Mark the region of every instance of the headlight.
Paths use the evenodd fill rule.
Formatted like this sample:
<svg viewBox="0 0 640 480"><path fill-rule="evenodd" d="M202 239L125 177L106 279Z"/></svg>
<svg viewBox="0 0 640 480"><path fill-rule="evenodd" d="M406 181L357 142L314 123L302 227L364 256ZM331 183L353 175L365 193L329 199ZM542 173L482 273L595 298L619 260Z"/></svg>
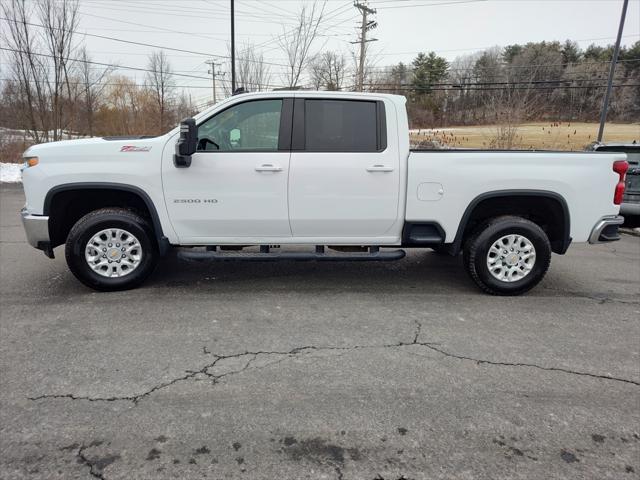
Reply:
<svg viewBox="0 0 640 480"><path fill-rule="evenodd" d="M40 159L36 156L29 156L27 157L23 157L24 163L24 168L27 168L32 167L38 165Z"/></svg>

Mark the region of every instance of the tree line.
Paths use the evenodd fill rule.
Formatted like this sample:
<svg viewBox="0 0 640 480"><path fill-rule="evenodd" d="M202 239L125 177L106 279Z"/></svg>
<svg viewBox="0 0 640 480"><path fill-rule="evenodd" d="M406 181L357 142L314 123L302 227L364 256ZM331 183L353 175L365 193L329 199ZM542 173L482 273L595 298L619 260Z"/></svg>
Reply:
<svg viewBox="0 0 640 480"><path fill-rule="evenodd" d="M370 89L407 95L412 126L419 127L438 127L452 125L498 124L516 124L521 122L539 120L596 122L601 110L613 49L612 45L604 47L592 45L582 50L576 42L568 40L564 42L536 42L510 45L504 48L496 47L461 57L450 63L433 52L419 54L409 66L402 63L384 69L370 84ZM630 47L621 49L613 83L614 87L608 117L608 121L635 122L640 121L640 41Z"/></svg>

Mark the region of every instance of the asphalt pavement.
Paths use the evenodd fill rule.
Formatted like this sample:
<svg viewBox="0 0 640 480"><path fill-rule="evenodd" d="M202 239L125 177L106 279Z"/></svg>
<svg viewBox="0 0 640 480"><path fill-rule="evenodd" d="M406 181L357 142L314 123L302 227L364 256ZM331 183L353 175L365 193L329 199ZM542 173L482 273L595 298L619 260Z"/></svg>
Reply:
<svg viewBox="0 0 640 480"><path fill-rule="evenodd" d="M5 479L371 479L640 479L640 238L626 235L617 243L597 246L573 245L566 256L554 255L548 277L530 294L509 299L481 294L463 272L460 259L413 249L404 260L390 263L246 263L190 264L169 257L139 290L99 294L82 286L65 267L63 248L52 261L26 244L18 213L25 199L20 187L0 185L0 478Z"/></svg>

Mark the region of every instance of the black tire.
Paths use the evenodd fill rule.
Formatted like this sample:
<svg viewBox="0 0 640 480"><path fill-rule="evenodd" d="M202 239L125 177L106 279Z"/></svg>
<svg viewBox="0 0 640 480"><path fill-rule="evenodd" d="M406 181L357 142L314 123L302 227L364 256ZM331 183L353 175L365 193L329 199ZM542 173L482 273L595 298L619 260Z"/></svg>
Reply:
<svg viewBox="0 0 640 480"><path fill-rule="evenodd" d="M85 285L98 291L111 291L131 289L140 285L154 270L158 261L158 248L153 233L153 229L147 220L132 211L120 208L104 208L88 213L75 223L68 235L65 247L65 256L69 268L76 278ZM135 269L123 276L117 277L107 277L94 272L85 259L85 248L92 237L102 230L111 228L127 230L138 239L142 251L140 262Z"/></svg>
<svg viewBox="0 0 640 480"><path fill-rule="evenodd" d="M466 270L473 280L484 292L494 295L519 295L531 289L541 281L549 268L551 256L551 248L549 240L545 232L536 224L526 219L515 216L502 216L490 220L474 232L464 246L463 259ZM487 264L487 257L489 250L494 243L502 237L511 234L525 236L533 245L536 253L534 265L527 275L518 280L510 282L500 280L491 273Z"/></svg>

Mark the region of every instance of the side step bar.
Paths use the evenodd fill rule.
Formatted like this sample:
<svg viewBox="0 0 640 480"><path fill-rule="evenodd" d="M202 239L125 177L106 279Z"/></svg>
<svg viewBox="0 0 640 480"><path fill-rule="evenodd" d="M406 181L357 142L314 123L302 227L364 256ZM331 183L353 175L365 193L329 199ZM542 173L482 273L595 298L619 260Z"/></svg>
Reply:
<svg viewBox="0 0 640 480"><path fill-rule="evenodd" d="M226 251L220 251L214 250L208 247L206 251L202 250L195 250L183 249L178 251L178 258L189 261L251 261L262 262L288 260L293 261L392 261L399 260L405 257L406 253L404 250L379 251L379 247L371 247L370 252L342 253L325 253L324 247L318 246L315 252L270 252L268 247L263 246L260 253L256 252Z"/></svg>

